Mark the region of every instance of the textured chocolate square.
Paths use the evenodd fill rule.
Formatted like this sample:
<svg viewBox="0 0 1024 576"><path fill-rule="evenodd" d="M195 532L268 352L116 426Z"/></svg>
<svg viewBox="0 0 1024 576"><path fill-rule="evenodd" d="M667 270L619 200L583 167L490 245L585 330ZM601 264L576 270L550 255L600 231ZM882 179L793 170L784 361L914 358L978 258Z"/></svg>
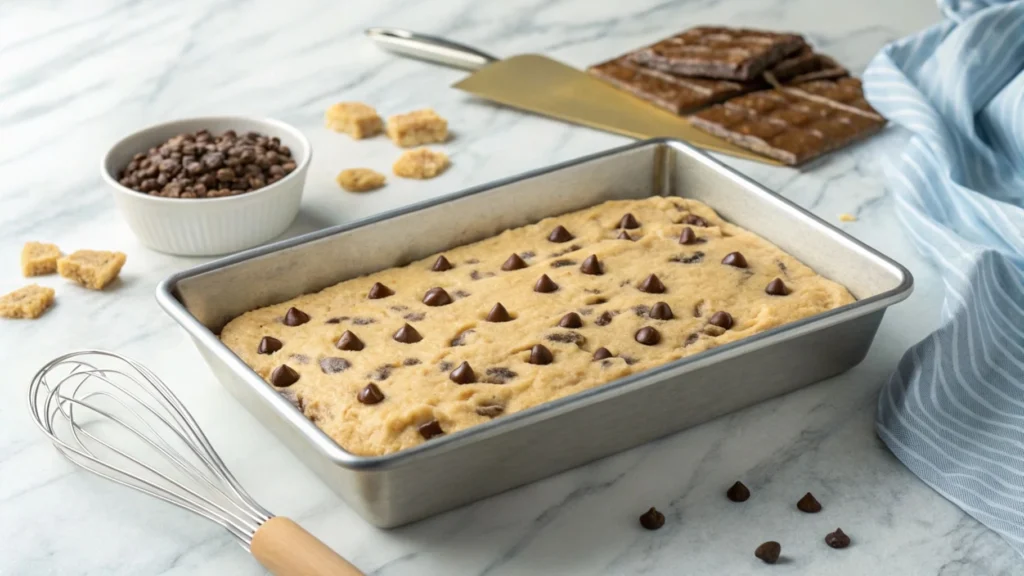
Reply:
<svg viewBox="0 0 1024 576"><path fill-rule="evenodd" d="M696 27L637 51L633 56L634 62L653 68L680 75L746 81L755 79L772 66L805 46L804 39L800 35L748 29L738 29L722 27Z"/></svg>
<svg viewBox="0 0 1024 576"><path fill-rule="evenodd" d="M684 77L639 65L632 61L629 54L588 68L591 74L623 90L676 114L692 111L750 91L746 85L734 81Z"/></svg>

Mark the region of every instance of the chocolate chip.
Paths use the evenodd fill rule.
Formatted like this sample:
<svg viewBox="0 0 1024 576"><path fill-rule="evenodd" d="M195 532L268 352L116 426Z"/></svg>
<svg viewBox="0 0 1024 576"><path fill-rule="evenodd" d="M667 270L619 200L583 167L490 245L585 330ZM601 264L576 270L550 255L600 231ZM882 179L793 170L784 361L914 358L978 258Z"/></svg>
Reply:
<svg viewBox="0 0 1024 576"><path fill-rule="evenodd" d="M470 258L465 261L466 264L475 264L479 263L479 260L475 258Z"/></svg>
<svg viewBox="0 0 1024 576"><path fill-rule="evenodd" d="M734 323L732 316L728 312L720 311L714 314L709 318L708 323L726 330L730 329Z"/></svg>
<svg viewBox="0 0 1024 576"><path fill-rule="evenodd" d="M614 315L609 311L605 311L599 316L595 320L595 324L599 326L606 326L611 323Z"/></svg>
<svg viewBox="0 0 1024 576"><path fill-rule="evenodd" d="M573 343L579 346L583 344L586 340L584 336L574 332L569 332L565 333L555 333L547 335L546 338L549 341L561 343Z"/></svg>
<svg viewBox="0 0 1024 576"><path fill-rule="evenodd" d="M728 489L726 494L728 499L734 502L744 502L748 500L750 496L750 490L741 482L737 481Z"/></svg>
<svg viewBox="0 0 1024 576"><path fill-rule="evenodd" d="M513 253L503 264L501 268L505 271L510 271L522 269L527 267L529 265L517 254Z"/></svg>
<svg viewBox="0 0 1024 576"><path fill-rule="evenodd" d="M682 255L674 256L669 259L670 262L675 262L685 264L697 264L702 262L705 255L703 252L697 251L691 255L687 256Z"/></svg>
<svg viewBox="0 0 1024 576"><path fill-rule="evenodd" d="M683 223L701 227L709 227L709 222L703 218L699 216L693 214L689 214L683 219Z"/></svg>
<svg viewBox="0 0 1024 576"><path fill-rule="evenodd" d="M746 261L744 256L739 252L733 252L726 255L722 260L722 264L744 269L748 267L747 261Z"/></svg>
<svg viewBox="0 0 1024 576"><path fill-rule="evenodd" d="M574 312L571 312L564 315L560 320L558 324L559 327L574 329L582 327L583 324L580 315Z"/></svg>
<svg viewBox="0 0 1024 576"><path fill-rule="evenodd" d="M496 273L489 272L482 274L477 270L472 270L470 274L470 278L475 281L479 280L485 277L493 277Z"/></svg>
<svg viewBox="0 0 1024 576"><path fill-rule="evenodd" d="M386 380L391 374L393 368L389 365L382 365L377 368L372 375L375 380L380 381Z"/></svg>
<svg viewBox="0 0 1024 576"><path fill-rule="evenodd" d="M421 362L419 359L415 358L407 358L403 360L403 365L406 366L412 366L420 364Z"/></svg>
<svg viewBox="0 0 1024 576"><path fill-rule="evenodd" d="M372 324L376 322L373 318L361 317L356 317L352 319L353 325L367 325Z"/></svg>
<svg viewBox="0 0 1024 576"><path fill-rule="evenodd" d="M377 385L373 383L369 383L357 394L357 399L361 404L372 405L377 404L383 401L385 397L383 393Z"/></svg>
<svg viewBox="0 0 1024 576"><path fill-rule="evenodd" d="M652 507L638 518L642 527L648 530L657 530L664 526L665 520L665 516L655 508Z"/></svg>
<svg viewBox="0 0 1024 576"><path fill-rule="evenodd" d="M577 261L569 259L560 259L552 262L551 265L552 268L558 268L575 265Z"/></svg>
<svg viewBox="0 0 1024 576"><path fill-rule="evenodd" d="M428 440L444 434L444 432L439 422L435 420L431 420L431 421L419 426L418 430L420 434L424 439Z"/></svg>
<svg viewBox="0 0 1024 576"><path fill-rule="evenodd" d="M346 316L341 316L339 317L332 317L325 321L325 324L338 324L343 321L349 320L350 318Z"/></svg>
<svg viewBox="0 0 1024 576"><path fill-rule="evenodd" d="M773 541L769 541L763 543L756 548L755 552L755 556L759 559L768 564L775 564L779 559L781 552L781 545L777 542Z"/></svg>
<svg viewBox="0 0 1024 576"><path fill-rule="evenodd" d="M484 381L491 384L504 384L519 375L517 373L505 367L491 367L486 370L486 376Z"/></svg>
<svg viewBox="0 0 1024 576"><path fill-rule="evenodd" d="M351 363L344 358L332 357L326 357L319 360L319 365L323 373L328 374L333 374L342 372L351 367Z"/></svg>
<svg viewBox="0 0 1024 576"><path fill-rule="evenodd" d="M391 289L379 282L378 282L373 285L369 291L368 296L369 299L382 299L392 295L395 293Z"/></svg>
<svg viewBox="0 0 1024 576"><path fill-rule="evenodd" d="M540 293L550 293L555 291L558 289L558 285L545 274L540 277L535 284L534 291Z"/></svg>
<svg viewBox="0 0 1024 576"><path fill-rule="evenodd" d="M446 361L443 361L439 363L438 368L439 366L439 371L444 372L446 372L452 369L453 365L451 363Z"/></svg>
<svg viewBox="0 0 1024 576"><path fill-rule="evenodd" d="M511 317L505 308L501 303L496 303L487 315L486 320L489 322L499 323L511 321Z"/></svg>
<svg viewBox="0 0 1024 576"><path fill-rule="evenodd" d="M449 345L454 347L455 346L461 346L465 345L467 336L476 332L472 329L468 329L462 332L461 332L454 338L450 341Z"/></svg>
<svg viewBox="0 0 1024 576"><path fill-rule="evenodd" d="M822 507L821 505L809 491L797 502L797 508L801 511L807 513L817 513L821 511Z"/></svg>
<svg viewBox="0 0 1024 576"><path fill-rule="evenodd" d="M572 240L574 237L569 231L559 224L557 227L552 230L548 237L549 242L562 243Z"/></svg>
<svg viewBox="0 0 1024 576"><path fill-rule="evenodd" d="M704 310L705 301L702 299L695 304L693 310L693 317L698 318L702 317Z"/></svg>
<svg viewBox="0 0 1024 576"><path fill-rule="evenodd" d="M392 311L401 312L409 309L407 308L409 307L402 305L394 305L389 307Z"/></svg>
<svg viewBox="0 0 1024 576"><path fill-rule="evenodd" d="M525 251L519 254L523 259L528 259L532 258L536 255L535 252L531 251Z"/></svg>
<svg viewBox="0 0 1024 576"><path fill-rule="evenodd" d="M462 362L458 367L449 374L449 378L454 382L458 384L467 384L476 382L476 377L475 373L468 362Z"/></svg>
<svg viewBox="0 0 1024 576"><path fill-rule="evenodd" d="M637 358L626 355L621 356L621 357L626 364L631 366L632 365L636 364L639 360Z"/></svg>
<svg viewBox="0 0 1024 576"><path fill-rule="evenodd" d="M686 245L694 244L698 242L698 238L696 234L691 227L684 227L681 233L679 240L679 244Z"/></svg>
<svg viewBox="0 0 1024 576"><path fill-rule="evenodd" d="M426 314L422 312L411 312L404 315L403 318L404 319L411 322L418 322L423 320L426 316Z"/></svg>
<svg viewBox="0 0 1024 576"><path fill-rule="evenodd" d="M288 357L295 362L301 365L308 364L311 358L303 354L292 354Z"/></svg>
<svg viewBox="0 0 1024 576"><path fill-rule="evenodd" d="M651 274L646 278L644 279L638 287L640 291L648 293L664 293L666 290L665 286L655 274Z"/></svg>
<svg viewBox="0 0 1024 576"><path fill-rule="evenodd" d="M500 405L484 405L476 407L476 413L479 415L492 418L496 417L500 415L504 412L504 407Z"/></svg>
<svg viewBox="0 0 1024 576"><path fill-rule="evenodd" d="M443 288L435 287L427 291L423 298L422 302L428 306L435 307L444 306L453 302L451 297Z"/></svg>
<svg viewBox="0 0 1024 576"><path fill-rule="evenodd" d="M455 291L454 291L452 295L453 295L455 299L460 299L468 297L470 293L463 290L457 290Z"/></svg>
<svg viewBox="0 0 1024 576"><path fill-rule="evenodd" d="M842 549L847 547L850 545L851 541L850 537L843 532L841 528L837 528L834 532L827 534L824 539L825 543L830 547L836 549Z"/></svg>
<svg viewBox="0 0 1024 576"><path fill-rule="evenodd" d="M660 341L660 333L655 329L651 327L643 327L635 333L635 340L643 345L652 346L658 344Z"/></svg>
<svg viewBox="0 0 1024 576"><path fill-rule="evenodd" d="M290 307L287 311L284 318L283 323L288 326L299 326L309 321L310 319L309 315L294 307Z"/></svg>
<svg viewBox="0 0 1024 576"><path fill-rule="evenodd" d="M790 290L780 278L775 278L766 286L765 291L767 294L775 296L784 296L789 294Z"/></svg>
<svg viewBox="0 0 1024 576"><path fill-rule="evenodd" d="M273 370L270 377L270 383L276 387L286 387L291 385L298 381L300 376L296 371L287 365L283 364Z"/></svg>
<svg viewBox="0 0 1024 576"><path fill-rule="evenodd" d="M549 349L542 345L538 344L533 346L528 361L529 363L537 365L546 365L553 362L553 355Z"/></svg>
<svg viewBox="0 0 1024 576"><path fill-rule="evenodd" d="M602 360L613 357L612 353L608 349L604 347L600 347L594 352L593 356L593 360L597 361Z"/></svg>
<svg viewBox="0 0 1024 576"><path fill-rule="evenodd" d="M453 268L452 264L448 261L444 255L440 255L435 261L432 266L431 270L436 272L440 272L449 270Z"/></svg>
<svg viewBox="0 0 1024 576"><path fill-rule="evenodd" d="M592 254L584 260L580 268L582 273L590 275L603 275L603 268L596 256Z"/></svg>
<svg viewBox="0 0 1024 576"><path fill-rule="evenodd" d="M671 320L674 316L670 306L664 302L656 302L649 312L649 316L651 319L662 320Z"/></svg>
<svg viewBox="0 0 1024 576"><path fill-rule="evenodd" d="M580 249L582 247L577 244L573 244L568 247L564 249L551 254L550 255L551 258L556 258L575 251Z"/></svg>
<svg viewBox="0 0 1024 576"><path fill-rule="evenodd" d="M684 342L684 347L691 345L696 342L699 338L699 334L695 333L690 333L687 337Z"/></svg>
<svg viewBox="0 0 1024 576"><path fill-rule="evenodd" d="M352 351L359 351L364 349L364 344L355 334L350 331L346 330L337 342L335 347L341 350Z"/></svg>
<svg viewBox="0 0 1024 576"><path fill-rule="evenodd" d="M633 241L633 239L625 230L621 230L616 239L622 240Z"/></svg>
<svg viewBox="0 0 1024 576"><path fill-rule="evenodd" d="M421 341L422 337L414 327L406 323L393 335L393 339L402 343L415 343Z"/></svg>
<svg viewBox="0 0 1024 576"><path fill-rule="evenodd" d="M618 224L618 228L627 229L632 229L639 228L640 224L631 213L626 213L621 219Z"/></svg>
<svg viewBox="0 0 1024 576"><path fill-rule="evenodd" d="M270 336L264 336L258 345L257 349L257 353L260 354L270 355L279 350L283 347L283 343L279 340Z"/></svg>

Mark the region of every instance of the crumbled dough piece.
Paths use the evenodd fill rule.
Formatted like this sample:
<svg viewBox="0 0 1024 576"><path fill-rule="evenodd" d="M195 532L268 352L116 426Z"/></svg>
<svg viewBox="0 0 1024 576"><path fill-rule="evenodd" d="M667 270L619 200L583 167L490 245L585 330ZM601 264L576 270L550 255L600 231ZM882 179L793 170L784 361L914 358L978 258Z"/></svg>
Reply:
<svg viewBox="0 0 1024 576"><path fill-rule="evenodd" d="M24 246L21 255L21 264L23 275L26 277L50 274L57 272L57 261L61 254L59 247L53 244L36 242L27 242Z"/></svg>
<svg viewBox="0 0 1024 576"><path fill-rule="evenodd" d="M386 176L373 170L365 168L352 168L341 171L336 178L337 183L346 190L352 192L363 192L377 189L381 187L385 184Z"/></svg>
<svg viewBox="0 0 1024 576"><path fill-rule="evenodd" d="M447 121L441 117L432 109L428 108L411 112L406 114L394 115L388 118L386 132L389 138L397 145L403 147L411 147L431 143L441 143L446 141L448 136Z"/></svg>
<svg viewBox="0 0 1024 576"><path fill-rule="evenodd" d="M393 171L395 175L405 178L428 179L435 177L447 169L449 162L448 156L442 152L432 150L425 148L418 148L404 152L393 165Z"/></svg>
<svg viewBox="0 0 1024 576"><path fill-rule="evenodd" d="M0 317L20 319L20 318L35 319L42 315L53 303L55 293L54 289L33 284L0 297Z"/></svg>
<svg viewBox="0 0 1024 576"><path fill-rule="evenodd" d="M58 271L61 276L94 290L101 290L117 277L126 260L126 255L120 252L80 250L58 260Z"/></svg>
<svg viewBox="0 0 1024 576"><path fill-rule="evenodd" d="M329 107L325 114L326 126L334 131L346 133L355 139L361 139L373 136L381 132L382 128L382 120L374 108L359 102L340 102Z"/></svg>
<svg viewBox="0 0 1024 576"><path fill-rule="evenodd" d="M843 222L854 222L858 220L858 219L854 214L844 213L839 215L839 220Z"/></svg>

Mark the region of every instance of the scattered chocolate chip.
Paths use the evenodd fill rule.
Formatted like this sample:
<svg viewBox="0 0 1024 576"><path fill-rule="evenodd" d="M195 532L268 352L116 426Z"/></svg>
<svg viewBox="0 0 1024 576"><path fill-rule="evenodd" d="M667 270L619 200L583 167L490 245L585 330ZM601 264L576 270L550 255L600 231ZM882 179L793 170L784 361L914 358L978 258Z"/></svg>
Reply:
<svg viewBox="0 0 1024 576"><path fill-rule="evenodd" d="M371 288L368 293L368 299L382 299L392 295L395 293L391 289L379 282L376 282Z"/></svg>
<svg viewBox="0 0 1024 576"><path fill-rule="evenodd" d="M693 315L696 319L702 317L704 310L705 301L702 299L695 304L693 310Z"/></svg>
<svg viewBox="0 0 1024 576"><path fill-rule="evenodd" d="M351 366L350 362L343 358L333 357L320 358L319 365L322 372L326 374L333 374L343 372Z"/></svg>
<svg viewBox="0 0 1024 576"><path fill-rule="evenodd" d="M298 326L304 324L310 320L309 315L294 307L290 307L287 311L284 318L283 323L288 326Z"/></svg>
<svg viewBox="0 0 1024 576"><path fill-rule="evenodd" d="M614 315L609 311L605 311L595 319L595 324L602 327L607 325L611 323Z"/></svg>
<svg viewBox="0 0 1024 576"><path fill-rule="evenodd" d="M545 365L553 363L553 355L549 349L542 345L538 344L533 346L528 361L529 363L537 365Z"/></svg>
<svg viewBox="0 0 1024 576"><path fill-rule="evenodd" d="M670 262L675 262L685 264L697 264L702 262L705 255L703 252L698 251L689 256L683 255L674 256L669 259Z"/></svg>
<svg viewBox="0 0 1024 576"><path fill-rule="evenodd" d="M355 334L350 331L346 330L341 336L335 345L337 349L349 351L359 351L364 349L364 344Z"/></svg>
<svg viewBox="0 0 1024 576"><path fill-rule="evenodd" d="M684 347L691 345L696 342L699 338L699 334L695 333L690 333L687 337L684 342Z"/></svg>
<svg viewBox="0 0 1024 576"><path fill-rule="evenodd" d="M821 511L822 507L821 505L809 491L797 502L797 508L801 511L807 513L817 513Z"/></svg>
<svg viewBox="0 0 1024 576"><path fill-rule="evenodd" d="M789 294L790 290L780 278L775 278L766 286L765 291L767 294L777 296L784 296Z"/></svg>
<svg viewBox="0 0 1024 576"><path fill-rule="evenodd" d="M679 244L685 245L689 245L694 244L698 242L698 238L696 234L691 227L684 227L681 233L679 240Z"/></svg>
<svg viewBox="0 0 1024 576"><path fill-rule="evenodd" d="M596 256L592 254L584 260L580 268L582 273L590 275L603 275L603 268Z"/></svg>
<svg viewBox="0 0 1024 576"><path fill-rule="evenodd" d="M401 312L409 309L407 308L409 307L402 305L394 305L389 307L392 311Z"/></svg>
<svg viewBox="0 0 1024 576"><path fill-rule="evenodd" d="M613 357L612 353L608 349L604 347L600 347L594 352L593 356L593 360L597 361L602 360Z"/></svg>
<svg viewBox="0 0 1024 576"><path fill-rule="evenodd" d="M643 327L635 333L635 340L643 345L652 346L658 344L660 341L660 333L655 329L651 327Z"/></svg>
<svg viewBox="0 0 1024 576"><path fill-rule="evenodd" d="M622 240L633 241L633 239L625 230L621 230L616 239Z"/></svg>
<svg viewBox="0 0 1024 576"><path fill-rule="evenodd" d="M406 323L398 331L394 333L393 338L395 340L402 343L415 343L421 341L422 337L414 327Z"/></svg>
<svg viewBox="0 0 1024 576"><path fill-rule="evenodd" d="M523 259L528 259L532 258L536 255L535 252L531 251L525 251L519 254Z"/></svg>
<svg viewBox="0 0 1024 576"><path fill-rule="evenodd" d="M558 268L575 265L577 261L569 259L560 259L552 262L551 265L552 268Z"/></svg>
<svg viewBox="0 0 1024 576"><path fill-rule="evenodd" d="M452 303L452 298L443 288L435 287L427 291L423 298L422 302L428 306L435 307L444 306Z"/></svg>
<svg viewBox="0 0 1024 576"><path fill-rule="evenodd" d="M627 229L635 229L640 227L641 225L631 213L626 213L621 219L618 224L618 228Z"/></svg>
<svg viewBox="0 0 1024 576"><path fill-rule="evenodd" d="M651 274L646 278L644 279L638 287L640 291L648 293L664 293L666 290L665 286L655 274Z"/></svg>
<svg viewBox="0 0 1024 576"><path fill-rule="evenodd" d="M631 366L632 365L636 364L639 360L637 358L625 355L621 356L621 357L626 364Z"/></svg>
<svg viewBox="0 0 1024 576"><path fill-rule="evenodd" d="M557 227L552 230L548 237L549 242L562 243L572 240L574 237L569 231L559 224Z"/></svg>
<svg viewBox="0 0 1024 576"><path fill-rule="evenodd" d="M373 324L377 321L372 318L364 317L356 317L351 320L354 325L366 325Z"/></svg>
<svg viewBox="0 0 1024 576"><path fill-rule="evenodd" d="M781 261L776 261L777 266L782 273L788 277L787 268L787 266Z"/></svg>
<svg viewBox="0 0 1024 576"><path fill-rule="evenodd" d="M388 365L382 365L377 368L371 376L374 380L381 381L386 380L391 374L392 370L392 366Z"/></svg>
<svg viewBox="0 0 1024 576"><path fill-rule="evenodd" d="M693 214L689 214L683 219L683 223L695 226L702 227L709 227L709 222L703 218L699 216Z"/></svg>
<svg viewBox="0 0 1024 576"><path fill-rule="evenodd" d="M496 417L500 415L504 412L504 407L500 405L484 405L476 407L476 413L479 415L492 418Z"/></svg>
<svg viewBox="0 0 1024 576"><path fill-rule="evenodd" d="M584 336L574 332L568 332L566 333L555 333L547 335L546 338L549 341L561 343L573 343L581 346L586 340Z"/></svg>
<svg viewBox="0 0 1024 576"><path fill-rule="evenodd" d="M730 329L734 323L732 316L728 312L720 311L714 314L709 318L708 322L725 330Z"/></svg>
<svg viewBox="0 0 1024 576"><path fill-rule="evenodd" d="M748 267L747 261L746 261L744 256L739 252L733 252L726 255L722 260L722 264L744 269Z"/></svg>
<svg viewBox="0 0 1024 576"><path fill-rule="evenodd" d="M296 363L301 365L308 364L311 358L303 354L292 354L288 357Z"/></svg>
<svg viewBox="0 0 1024 576"><path fill-rule="evenodd" d="M513 253L503 264L501 268L505 271L510 271L522 269L527 267L529 265L517 254Z"/></svg>
<svg viewBox="0 0 1024 576"><path fill-rule="evenodd" d="M841 528L837 528L835 531L827 534L824 539L825 543L830 547L836 549L842 549L847 547L850 545L851 541L850 537L843 532Z"/></svg>
<svg viewBox="0 0 1024 576"><path fill-rule="evenodd" d="M476 377L475 373L468 362L462 362L458 367L449 374L449 378L454 382L458 384L468 384L476 382Z"/></svg>
<svg viewBox="0 0 1024 576"><path fill-rule="evenodd" d="M404 315L402 318L410 322L418 322L423 320L426 316L426 314L422 312L411 312Z"/></svg>
<svg viewBox="0 0 1024 576"><path fill-rule="evenodd" d="M444 372L450 371L452 369L453 365L449 362L445 361L443 361L439 363L439 371Z"/></svg>
<svg viewBox="0 0 1024 576"><path fill-rule="evenodd" d="M270 336L264 336L258 345L257 350L258 354L270 355L279 350L283 347L283 343L279 340Z"/></svg>
<svg viewBox="0 0 1024 576"><path fill-rule="evenodd" d="M648 530L657 530L664 526L665 520L665 516L655 508L652 507L638 518L642 527Z"/></svg>
<svg viewBox="0 0 1024 576"><path fill-rule="evenodd" d="M403 365L406 366L412 366L420 364L421 362L419 359L415 358L407 358L403 360Z"/></svg>
<svg viewBox="0 0 1024 576"><path fill-rule="evenodd" d="M566 254L579 250L581 246L577 244L573 244L568 247L564 249L551 254L550 257L555 258L563 256Z"/></svg>
<svg viewBox="0 0 1024 576"><path fill-rule="evenodd" d="M456 299L461 299L470 296L470 293L463 290L457 290L451 295Z"/></svg>
<svg viewBox="0 0 1024 576"><path fill-rule="evenodd" d="M744 502L748 500L750 496L750 490L741 482L737 481L727 490L726 494L728 499L734 502Z"/></svg>
<svg viewBox="0 0 1024 576"><path fill-rule="evenodd" d="M332 317L325 321L325 324L338 324L342 322L351 319L346 316L341 316L339 317Z"/></svg>
<svg viewBox="0 0 1024 576"><path fill-rule="evenodd" d="M607 298L601 297L596 297L598 298L588 299L586 303L593 305L598 305L603 304L608 302ZM625 282L628 284L628 281Z"/></svg>
<svg viewBox="0 0 1024 576"><path fill-rule="evenodd" d="M496 303L492 308L486 317L487 322L500 323L507 322L512 320L512 318L501 303Z"/></svg>
<svg viewBox="0 0 1024 576"><path fill-rule="evenodd" d="M384 400L385 397L383 393L377 385L373 383L369 383L357 394L357 399L361 404L372 405L377 404Z"/></svg>
<svg viewBox="0 0 1024 576"><path fill-rule="evenodd" d="M295 392L287 389L279 390L280 395L290 402L295 408L301 412L305 411L304 410L304 400L298 396Z"/></svg>
<svg viewBox="0 0 1024 576"><path fill-rule="evenodd" d="M578 313L582 316L587 316L593 313L593 308L589 307L583 307L578 309Z"/></svg>
<svg viewBox="0 0 1024 576"><path fill-rule="evenodd" d="M486 376L483 380L487 383L494 384L504 384L519 375L517 373L505 367L491 367L486 370Z"/></svg>
<svg viewBox="0 0 1024 576"><path fill-rule="evenodd" d="M534 291L540 293L550 293L555 291L558 289L558 285L545 274L540 277L535 284Z"/></svg>
<svg viewBox="0 0 1024 576"><path fill-rule="evenodd" d="M448 343L451 346L461 346L465 345L467 336L476 332L472 329L468 329L460 333Z"/></svg>
<svg viewBox="0 0 1024 576"><path fill-rule="evenodd" d="M583 324L580 315L574 312L571 312L564 315L560 320L558 324L559 327L573 329L582 327Z"/></svg>
<svg viewBox="0 0 1024 576"><path fill-rule="evenodd" d="M651 319L662 320L671 320L674 316L670 306L664 302L658 302L650 309L649 316Z"/></svg>
<svg viewBox="0 0 1024 576"><path fill-rule="evenodd" d="M470 258L465 261L466 264L475 264L479 263L479 260L475 258Z"/></svg>
<svg viewBox="0 0 1024 576"><path fill-rule="evenodd" d="M436 272L440 272L449 270L453 268L452 264L450 263L444 255L440 255L435 261L432 266L431 270Z"/></svg>
<svg viewBox="0 0 1024 576"><path fill-rule="evenodd" d="M283 364L273 370L270 377L270 383L276 387L286 387L291 385L298 381L300 376L296 371L287 365Z"/></svg>
<svg viewBox="0 0 1024 576"><path fill-rule="evenodd" d="M470 278L475 281L485 277L492 277L495 275L493 272L489 272L482 274L477 270L473 270L470 274Z"/></svg>
<svg viewBox="0 0 1024 576"><path fill-rule="evenodd" d="M775 564L779 559L781 552L781 545L777 542L773 541L769 541L763 543L756 548L755 552L755 556L759 559L768 564Z"/></svg>
<svg viewBox="0 0 1024 576"><path fill-rule="evenodd" d="M432 420L418 427L418 430L421 436L426 440L445 434L441 426L437 420Z"/></svg>

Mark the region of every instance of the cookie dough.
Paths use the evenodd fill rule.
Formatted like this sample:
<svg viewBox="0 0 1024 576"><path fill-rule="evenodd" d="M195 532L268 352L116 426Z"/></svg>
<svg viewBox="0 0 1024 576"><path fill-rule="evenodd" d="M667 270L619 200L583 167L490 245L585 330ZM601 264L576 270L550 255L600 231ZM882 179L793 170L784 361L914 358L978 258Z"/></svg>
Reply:
<svg viewBox="0 0 1024 576"><path fill-rule="evenodd" d="M395 115L388 118L386 132L389 138L397 145L403 147L411 147L433 143L443 143L448 139L447 121L438 115L433 109L427 108L403 114Z"/></svg>
<svg viewBox="0 0 1024 576"><path fill-rule="evenodd" d="M337 184L349 192L361 192L374 190L384 186L386 179L384 175L370 169L364 168L352 168L341 171L336 178Z"/></svg>
<svg viewBox="0 0 1024 576"><path fill-rule="evenodd" d="M51 274L57 272L57 261L61 255L59 247L53 244L37 242L32 241L25 244L21 254L21 264L23 275L27 277Z"/></svg>
<svg viewBox="0 0 1024 576"><path fill-rule="evenodd" d="M42 315L53 303L55 292L52 288L32 284L0 297L0 317L16 319L35 319Z"/></svg>
<svg viewBox="0 0 1024 576"><path fill-rule="evenodd" d="M325 113L325 123L328 128L337 132L346 133L354 139L363 139L379 134L382 130L382 120L374 108L363 103L357 102L341 102L331 106Z"/></svg>
<svg viewBox="0 0 1024 576"><path fill-rule="evenodd" d="M656 197L642 200L614 201L526 226L404 266L345 281L322 291L246 313L227 324L220 335L224 343L269 383L273 381L314 422L345 449L359 455L384 455L552 400L853 302L847 289L823 277L762 238L726 222L707 206L688 199Z"/></svg>
<svg viewBox="0 0 1024 576"><path fill-rule="evenodd" d="M418 179L428 179L438 176L447 169L450 163L448 157L445 153L424 148L417 148L403 153L393 165L393 171L395 175L405 178Z"/></svg>
<svg viewBox="0 0 1024 576"><path fill-rule="evenodd" d="M59 259L57 263L59 275L90 289L101 290L116 279L126 260L126 254L119 252L84 250L78 250L70 255Z"/></svg>

